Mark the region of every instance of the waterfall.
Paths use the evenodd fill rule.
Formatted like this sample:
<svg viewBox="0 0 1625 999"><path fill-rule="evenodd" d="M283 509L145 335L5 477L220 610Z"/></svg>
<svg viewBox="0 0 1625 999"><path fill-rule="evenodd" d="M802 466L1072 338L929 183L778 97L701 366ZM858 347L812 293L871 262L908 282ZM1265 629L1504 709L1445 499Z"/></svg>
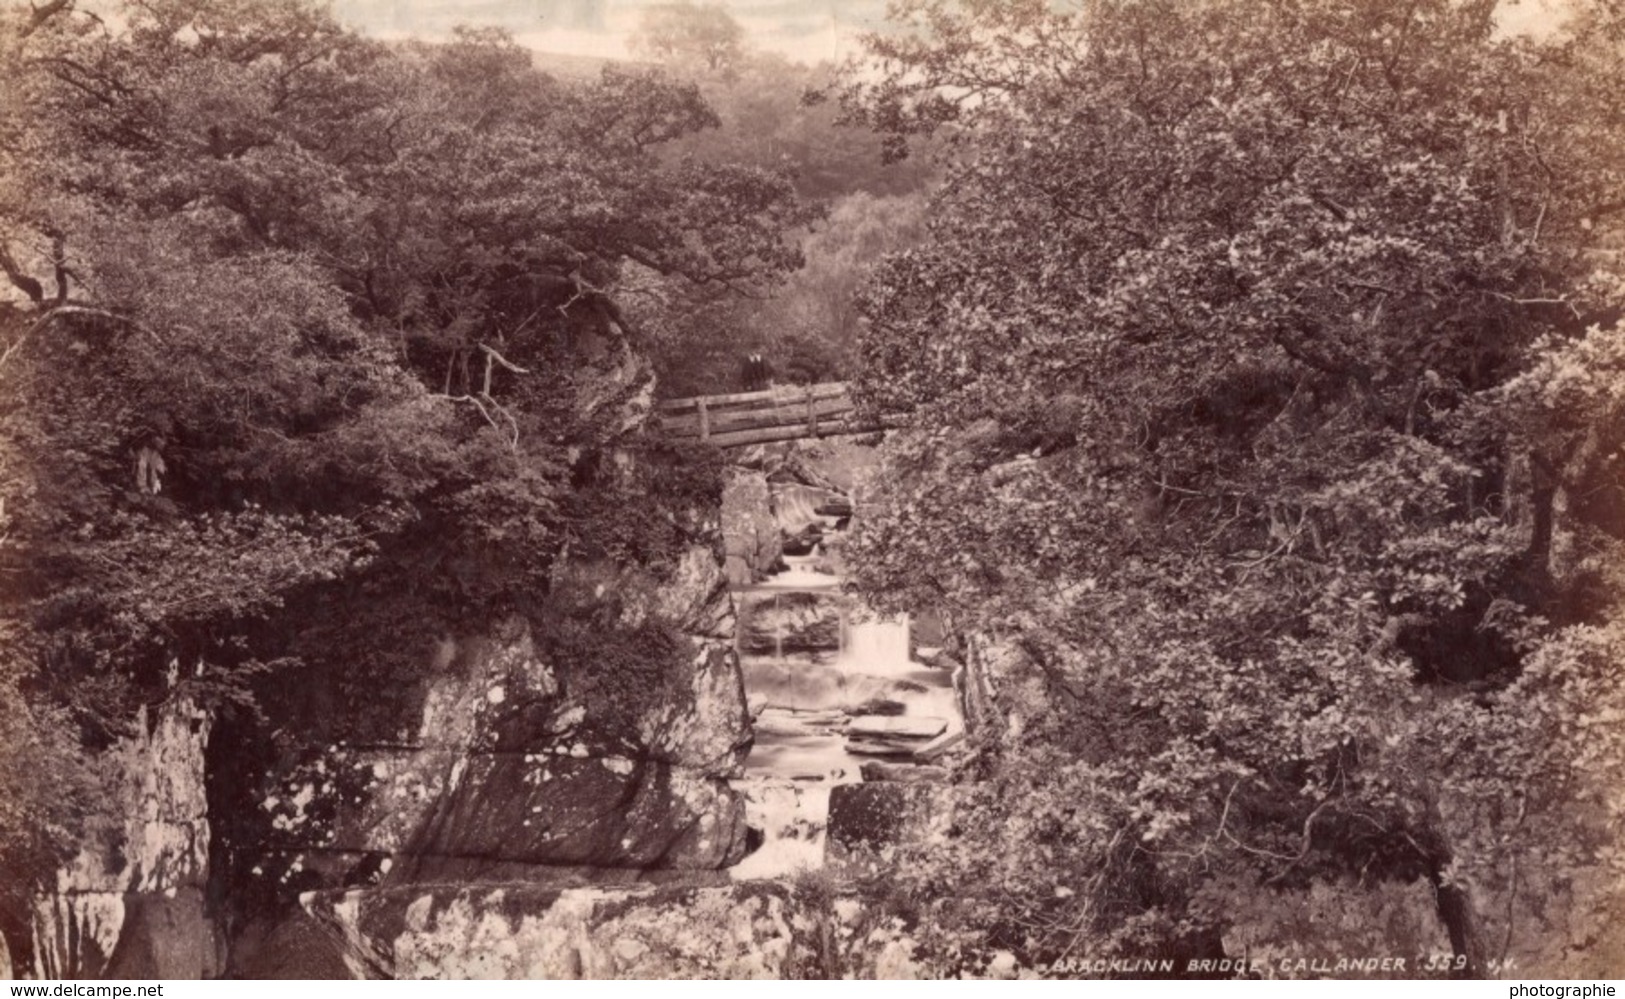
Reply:
<svg viewBox="0 0 1625 999"><path fill-rule="evenodd" d="M846 668L872 675L894 673L900 670L915 670L920 668L911 661L909 617L905 614L895 618L860 621L843 620L842 643L838 661Z"/></svg>
<svg viewBox="0 0 1625 999"><path fill-rule="evenodd" d="M773 878L823 864L830 793L834 785L862 781L864 764L877 759L894 768L927 759L913 755L939 736L963 729L948 674L912 660L909 616L879 617L828 585L808 588L756 588L740 595L740 633L759 621L752 649L740 653L746 693L752 704L755 741L743 775L732 783L745 797L748 824L762 834L762 845L730 871L735 879ZM839 624L818 639L810 638L831 616Z"/></svg>
<svg viewBox="0 0 1625 999"><path fill-rule="evenodd" d="M760 848L748 856L731 870L732 877L741 880L778 876L798 870L822 867L825 829L829 807L830 785L826 783L813 784L762 783L746 792L747 822L754 828L764 830L764 842Z"/></svg>
<svg viewBox="0 0 1625 999"><path fill-rule="evenodd" d="M735 879L773 878L823 864L831 790L838 784L862 782L866 765L883 779L898 779L896 771L935 759L934 744L963 730L949 674L913 660L909 616L881 617L840 589L839 560L816 554L784 557L790 568L766 582L736 589L739 634L741 670L753 717L754 743L742 776L731 782L746 800L747 822L762 835L761 846L730 871ZM779 502L793 516L787 531L817 514L812 505L817 491L805 487L780 491ZM841 527L826 522L826 536L838 552Z"/></svg>
<svg viewBox="0 0 1625 999"><path fill-rule="evenodd" d="M785 635L785 628L782 622L774 628L774 651L775 659L782 660L784 656L783 647L783 643ZM777 611L779 604L779 600L776 594L773 601L775 611Z"/></svg>

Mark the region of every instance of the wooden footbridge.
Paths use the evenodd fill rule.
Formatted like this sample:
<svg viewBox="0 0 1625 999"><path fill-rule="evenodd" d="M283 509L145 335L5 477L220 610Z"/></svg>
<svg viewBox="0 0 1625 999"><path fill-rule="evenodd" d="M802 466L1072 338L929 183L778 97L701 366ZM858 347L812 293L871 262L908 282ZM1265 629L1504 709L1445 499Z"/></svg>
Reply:
<svg viewBox="0 0 1625 999"><path fill-rule="evenodd" d="M668 400L656 406L662 430L670 437L705 441L719 447L735 447L753 444L866 433L881 430L896 423L861 418L849 396L846 383L826 383L813 385L776 387L759 391Z"/></svg>

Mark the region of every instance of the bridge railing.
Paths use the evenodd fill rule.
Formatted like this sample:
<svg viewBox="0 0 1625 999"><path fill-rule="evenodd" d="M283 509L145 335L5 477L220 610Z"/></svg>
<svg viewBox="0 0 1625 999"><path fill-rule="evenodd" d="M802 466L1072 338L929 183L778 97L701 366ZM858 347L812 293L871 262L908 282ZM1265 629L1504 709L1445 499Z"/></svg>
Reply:
<svg viewBox="0 0 1625 999"><path fill-rule="evenodd" d="M659 402L657 409L663 431L672 437L700 439L722 447L865 432L880 429L882 424L859 420L845 383L825 383L813 385L776 387L761 391L693 397Z"/></svg>

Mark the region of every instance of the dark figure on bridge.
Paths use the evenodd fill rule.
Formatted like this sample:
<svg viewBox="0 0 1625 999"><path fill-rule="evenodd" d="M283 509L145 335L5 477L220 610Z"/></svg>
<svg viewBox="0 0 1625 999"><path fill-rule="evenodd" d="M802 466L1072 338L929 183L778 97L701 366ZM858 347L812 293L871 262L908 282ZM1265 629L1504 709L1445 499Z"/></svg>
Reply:
<svg viewBox="0 0 1625 999"><path fill-rule="evenodd" d="M740 379L743 391L759 391L771 387L771 369L761 354L749 354L742 363Z"/></svg>

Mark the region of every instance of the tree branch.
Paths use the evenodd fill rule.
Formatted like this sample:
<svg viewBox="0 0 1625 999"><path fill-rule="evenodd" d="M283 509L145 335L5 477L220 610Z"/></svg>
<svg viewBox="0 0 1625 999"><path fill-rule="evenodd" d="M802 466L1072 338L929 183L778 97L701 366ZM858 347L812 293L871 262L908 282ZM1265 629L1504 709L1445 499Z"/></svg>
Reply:
<svg viewBox="0 0 1625 999"><path fill-rule="evenodd" d="M29 37L55 15L71 7L73 0L51 0L43 6L31 6L30 18L19 30L19 37L25 39Z"/></svg>
<svg viewBox="0 0 1625 999"><path fill-rule="evenodd" d="M82 315L107 319L124 324L154 340L159 339L154 331L130 317L95 307L71 304L58 304L52 306L38 319L13 343L0 353L0 370L23 348L29 339L48 323L61 316Z"/></svg>
<svg viewBox="0 0 1625 999"><path fill-rule="evenodd" d="M36 279L24 273L4 245L0 243L0 268L12 284L23 292L37 305L44 303L44 286Z"/></svg>
<svg viewBox="0 0 1625 999"><path fill-rule="evenodd" d="M530 374L529 370L518 366L509 361L493 348L484 344L477 344L478 348L487 355L487 368L488 372L492 361L494 361L509 371L519 374Z"/></svg>
<svg viewBox="0 0 1625 999"><path fill-rule="evenodd" d="M65 238L61 232L54 232L52 236L52 262L56 287L55 302L59 306L66 301L69 293L68 274L66 263Z"/></svg>

